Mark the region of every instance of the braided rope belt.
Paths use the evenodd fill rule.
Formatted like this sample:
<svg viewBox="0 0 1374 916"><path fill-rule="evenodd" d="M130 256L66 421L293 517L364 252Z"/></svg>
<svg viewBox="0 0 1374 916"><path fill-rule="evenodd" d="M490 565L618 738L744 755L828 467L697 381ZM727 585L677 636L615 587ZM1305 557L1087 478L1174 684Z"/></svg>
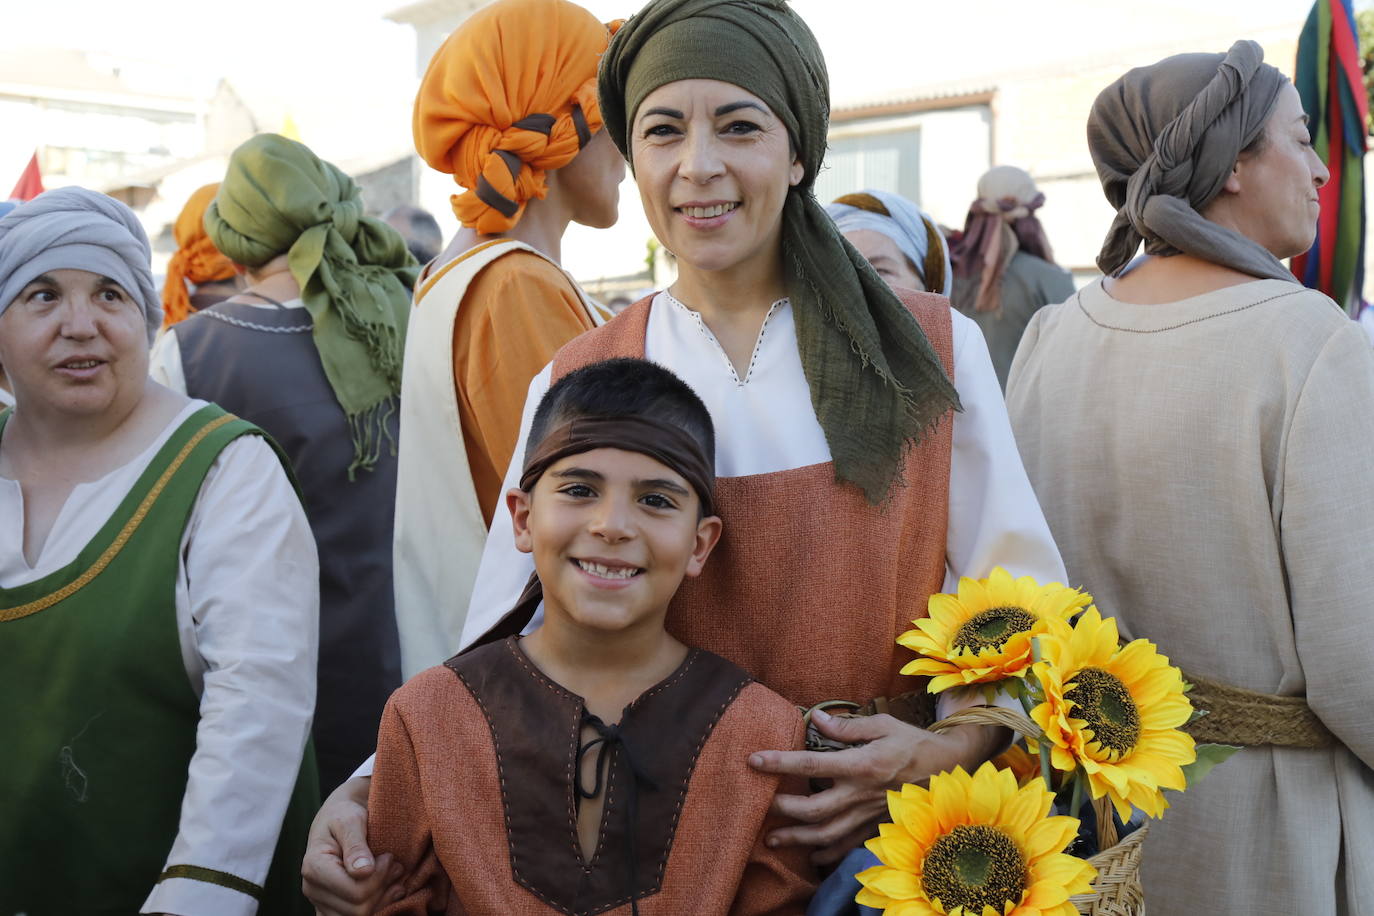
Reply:
<svg viewBox="0 0 1374 916"><path fill-rule="evenodd" d="M1310 708L1303 697L1275 696L1228 685L1185 672L1184 678L1194 686L1188 697L1195 707L1207 710L1207 714L1185 726L1184 730L1200 743L1215 743L1246 746L1272 746L1312 749L1328 748L1340 743Z"/></svg>

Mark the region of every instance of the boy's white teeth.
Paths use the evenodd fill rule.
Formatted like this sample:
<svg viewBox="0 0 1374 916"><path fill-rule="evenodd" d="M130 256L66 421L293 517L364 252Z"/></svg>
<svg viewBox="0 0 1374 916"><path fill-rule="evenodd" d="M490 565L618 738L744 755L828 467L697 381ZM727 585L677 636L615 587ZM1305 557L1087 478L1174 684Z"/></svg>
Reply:
<svg viewBox="0 0 1374 916"><path fill-rule="evenodd" d="M76 369L81 369L92 368L99 364L98 361L92 360L88 360L84 361L76 361L65 364L67 368Z"/></svg>
<svg viewBox="0 0 1374 916"><path fill-rule="evenodd" d="M610 567L597 563L578 560L577 562L580 568L589 573L602 578L619 579L627 579L637 574L640 570L634 567Z"/></svg>
<svg viewBox="0 0 1374 916"><path fill-rule="evenodd" d="M681 209L685 214L694 218L711 218L720 216L727 212L731 211L737 207L739 203L729 203L727 204L719 204L708 207L685 207Z"/></svg>

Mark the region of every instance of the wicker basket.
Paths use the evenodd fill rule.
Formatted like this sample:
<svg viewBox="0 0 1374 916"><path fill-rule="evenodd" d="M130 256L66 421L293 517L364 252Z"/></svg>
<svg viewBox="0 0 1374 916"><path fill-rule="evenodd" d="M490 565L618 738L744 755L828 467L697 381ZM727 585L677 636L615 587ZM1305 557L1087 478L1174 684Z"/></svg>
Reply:
<svg viewBox="0 0 1374 916"><path fill-rule="evenodd" d="M1141 849L1150 825L1144 824L1123 840L1118 841L1110 800L1105 797L1092 801L1099 830L1099 847L1104 851L1086 860L1099 871L1091 892L1069 898L1082 916L1145 916L1144 894L1140 880ZM1033 721L1021 713L997 707L973 707L956 713L932 725L930 731L939 731L961 724L997 725L1009 728L1032 739L1043 739L1043 732Z"/></svg>
<svg viewBox="0 0 1374 916"><path fill-rule="evenodd" d="M1144 894L1140 880L1140 865L1143 843L1150 826L1147 822L1127 837L1087 860L1099 871L1090 893L1072 896L1070 900L1083 916L1145 916Z"/></svg>

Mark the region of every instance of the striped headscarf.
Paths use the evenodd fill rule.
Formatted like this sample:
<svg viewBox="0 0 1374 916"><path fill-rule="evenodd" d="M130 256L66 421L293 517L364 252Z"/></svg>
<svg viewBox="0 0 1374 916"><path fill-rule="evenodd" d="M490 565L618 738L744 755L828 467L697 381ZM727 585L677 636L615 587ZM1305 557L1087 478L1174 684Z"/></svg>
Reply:
<svg viewBox="0 0 1374 916"><path fill-rule="evenodd" d="M951 256L957 282L952 300L955 307L964 313L1000 311L1002 279L1015 254L1021 250L1053 264L1053 253L1036 213L1046 200L1030 174L1016 166L1002 165L988 170L979 179L976 198L969 208L964 228L951 245Z"/></svg>

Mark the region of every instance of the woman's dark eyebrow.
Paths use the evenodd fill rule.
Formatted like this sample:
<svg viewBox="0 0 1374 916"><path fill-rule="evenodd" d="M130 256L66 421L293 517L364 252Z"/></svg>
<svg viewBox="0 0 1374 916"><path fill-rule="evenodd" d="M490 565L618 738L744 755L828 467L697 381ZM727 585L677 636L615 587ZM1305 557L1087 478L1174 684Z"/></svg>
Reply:
<svg viewBox="0 0 1374 916"><path fill-rule="evenodd" d="M745 100L723 105L715 109L714 116L719 117L744 108L753 108L764 114L770 113L758 103L752 101Z"/></svg>
<svg viewBox="0 0 1374 916"><path fill-rule="evenodd" d="M653 115L660 115L680 120L685 118L684 112L678 110L662 107L655 107L644 112L640 115L640 119Z"/></svg>

